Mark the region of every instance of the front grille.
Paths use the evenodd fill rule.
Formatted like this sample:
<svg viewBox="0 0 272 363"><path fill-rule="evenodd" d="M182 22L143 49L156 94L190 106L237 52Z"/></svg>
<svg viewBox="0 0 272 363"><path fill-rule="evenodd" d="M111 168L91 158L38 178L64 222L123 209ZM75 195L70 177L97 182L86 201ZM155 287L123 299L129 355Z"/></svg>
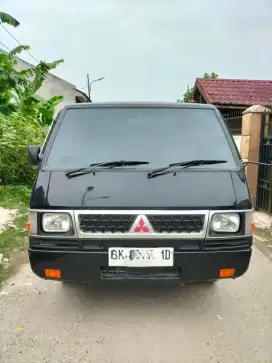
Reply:
<svg viewBox="0 0 272 363"><path fill-rule="evenodd" d="M193 215L189 214L187 215L147 215L149 221L155 232L160 233L199 233L203 230L205 215Z"/></svg>
<svg viewBox="0 0 272 363"><path fill-rule="evenodd" d="M79 222L80 228L83 233L124 233L129 232L131 227L137 216L136 215L100 214L88 215L90 214L80 214L78 218L79 218Z"/></svg>
<svg viewBox="0 0 272 363"><path fill-rule="evenodd" d="M86 233L129 233L135 220L139 216L135 214L79 214L79 223L81 232ZM204 225L205 215L199 214L157 214L152 215L147 214L146 217L151 225L155 233L200 233L203 229Z"/></svg>

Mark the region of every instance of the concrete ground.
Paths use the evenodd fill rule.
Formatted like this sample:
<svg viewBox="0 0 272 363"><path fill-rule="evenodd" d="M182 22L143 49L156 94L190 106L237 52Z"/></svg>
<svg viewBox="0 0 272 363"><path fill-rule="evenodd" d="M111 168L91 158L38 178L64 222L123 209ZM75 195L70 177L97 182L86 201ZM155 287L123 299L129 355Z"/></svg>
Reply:
<svg viewBox="0 0 272 363"><path fill-rule="evenodd" d="M244 276L236 280L220 281L213 285L199 284L182 287L132 287L124 286L95 289L89 286L65 285L55 282L41 280L32 273L28 265L24 265L18 273L6 282L0 294L0 363L31 363L46 362L51 363L122 362L137 363L158 362L162 363L199 362L259 362L263 363L272 361L272 261L255 247L249 270Z"/></svg>
<svg viewBox="0 0 272 363"><path fill-rule="evenodd" d="M253 218L256 225L256 227L254 231L254 241L256 246L272 260L272 217L266 213L258 212L254 211L254 216Z"/></svg>

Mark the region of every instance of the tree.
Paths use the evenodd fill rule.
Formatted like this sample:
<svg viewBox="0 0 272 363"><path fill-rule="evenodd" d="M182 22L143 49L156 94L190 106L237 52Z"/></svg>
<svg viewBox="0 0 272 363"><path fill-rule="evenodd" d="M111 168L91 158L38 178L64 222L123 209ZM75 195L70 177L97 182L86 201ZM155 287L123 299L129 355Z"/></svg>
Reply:
<svg viewBox="0 0 272 363"><path fill-rule="evenodd" d="M26 150L26 146L33 144L42 144L47 126L49 126L53 120L56 107L62 100L63 96L55 96L48 100L43 99L37 94L41 87L50 70L55 68L64 60L59 60L51 63L41 62L36 66L20 71L15 70L17 60L16 56L25 50L29 50L29 46L21 45L12 50L8 53L0 53L0 182L20 184L31 183L35 177L35 169L30 167L25 161L27 157ZM0 11L0 25L6 24L17 27L21 24L10 15Z"/></svg>
<svg viewBox="0 0 272 363"><path fill-rule="evenodd" d="M35 170L26 162L27 158L27 146L33 144L42 145L45 136L44 129L33 119L29 116L25 118L21 115L15 112L8 116L0 115L0 184L31 184L35 177Z"/></svg>
<svg viewBox="0 0 272 363"><path fill-rule="evenodd" d="M63 96L55 96L47 100L46 100L40 103L38 109L38 122L41 126L45 127L49 126L54 118L56 107L63 99Z"/></svg>
<svg viewBox="0 0 272 363"><path fill-rule="evenodd" d="M20 24L17 20L10 15L4 12L0 12L0 23L5 23L14 27L18 27Z"/></svg>
<svg viewBox="0 0 272 363"><path fill-rule="evenodd" d="M190 102L192 100L193 90L195 88L191 87L191 89L188 85L187 91L184 93L183 98L183 102Z"/></svg>
<svg viewBox="0 0 272 363"><path fill-rule="evenodd" d="M206 78L217 79L219 75L213 72L211 74L205 73L203 78Z"/></svg>
<svg viewBox="0 0 272 363"><path fill-rule="evenodd" d="M16 63L15 55L19 54L23 50L29 49L29 46L20 46L15 48L10 52L6 54L0 52L0 96L1 94L0 101L0 113L8 114L16 109L12 103L13 93L19 91L22 86L27 84L27 80L25 76L19 72L17 72L14 68L17 62Z"/></svg>
<svg viewBox="0 0 272 363"><path fill-rule="evenodd" d="M183 98L183 102L188 102L192 101L192 98L194 87L189 87L188 85L187 91L184 93ZM217 74L213 72L211 74L205 73L203 77L204 78L210 78L214 79L218 78L218 74ZM177 101L180 102L180 100Z"/></svg>
<svg viewBox="0 0 272 363"><path fill-rule="evenodd" d="M33 77L26 83L19 93L18 91L15 98L16 102L18 111L25 116L30 115L37 118L38 122L41 118L39 112L48 106L45 106L45 100L43 100L37 94L50 70L55 69L64 60L59 60L51 63L48 63L41 61L37 66L20 72L21 76L22 74L28 77ZM54 97L48 100L50 107L55 106L64 98L62 96L58 96L57 99ZM53 118L53 114L51 120L51 122Z"/></svg>
<svg viewBox="0 0 272 363"><path fill-rule="evenodd" d="M41 61L37 66L20 71L16 71L14 67L17 62L15 56L19 54L24 50L29 50L29 47L21 45L15 48L7 54L0 54L0 114L9 115L13 112L17 112L24 117L31 117L43 126L46 125L50 125L53 119L56 106L62 101L63 97L61 96L55 96L48 100L42 99L37 93L41 87L50 70L54 69L64 60L58 60L52 63L48 63Z"/></svg>

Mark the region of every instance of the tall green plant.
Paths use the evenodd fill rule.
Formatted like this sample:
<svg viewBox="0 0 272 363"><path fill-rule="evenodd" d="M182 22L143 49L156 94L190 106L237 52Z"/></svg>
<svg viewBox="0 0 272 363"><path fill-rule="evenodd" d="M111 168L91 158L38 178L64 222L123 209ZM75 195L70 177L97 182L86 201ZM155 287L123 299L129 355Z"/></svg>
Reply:
<svg viewBox="0 0 272 363"><path fill-rule="evenodd" d="M41 126L45 127L50 125L54 117L55 112L56 108L61 101L63 100L63 96L55 96L50 99L42 102L41 102L38 109L38 122Z"/></svg>
<svg viewBox="0 0 272 363"><path fill-rule="evenodd" d="M20 24L15 18L8 14L4 12L0 12L0 21L1 23L5 23L14 27L18 27Z"/></svg>
<svg viewBox="0 0 272 363"><path fill-rule="evenodd" d="M64 60L59 60L51 63L41 62L36 66L22 71L17 71L15 68L17 61L16 57L23 51L31 49L28 46L22 45L15 48L8 53L0 53L0 184L31 184L35 176L35 168L31 167L27 162L27 146L31 144L42 144L45 136L46 126L50 125L53 119L56 106L62 101L63 97L59 95L48 100L41 99L38 93L42 85L50 70L55 68ZM16 27L20 25L18 21L10 15L0 11L0 24L7 24Z"/></svg>
<svg viewBox="0 0 272 363"><path fill-rule="evenodd" d="M28 117L27 119L18 113L14 113L8 117L0 114L0 184L31 184L35 177L35 169L28 164L27 159L27 145L34 144L42 145L45 136L43 128L37 123L35 119Z"/></svg>
<svg viewBox="0 0 272 363"><path fill-rule="evenodd" d="M13 112L18 112L25 117L33 117L40 123L49 125L53 119L56 106L62 101L63 97L61 96L56 96L48 100L43 99L37 94L41 87L50 70L54 69L64 60L58 60L52 63L40 62L37 66L20 71L16 71L14 67L17 63L16 56L25 50L29 50L28 46L23 45L15 48L10 52L6 54L0 54L0 114L9 115Z"/></svg>
<svg viewBox="0 0 272 363"><path fill-rule="evenodd" d="M28 50L30 48L25 45L21 45L15 48L7 54L0 53L0 113L9 114L17 110L14 100L15 94L22 92L23 88L27 85L28 80L26 76L22 73L15 70L15 66L17 62L15 56L19 54L24 50Z"/></svg>
<svg viewBox="0 0 272 363"><path fill-rule="evenodd" d="M24 115L30 115L35 117L40 121L40 112L43 108L43 102L41 102L41 99L37 94L50 70L55 69L64 60L59 60L51 63L41 62L35 67L26 70L19 73L29 77L29 76L34 77L29 80L27 84L23 88L21 92L17 92L17 96L16 100L18 109L18 111ZM50 99L52 105L54 105L56 100L54 99L51 101ZM63 98L59 99L57 100L62 100Z"/></svg>

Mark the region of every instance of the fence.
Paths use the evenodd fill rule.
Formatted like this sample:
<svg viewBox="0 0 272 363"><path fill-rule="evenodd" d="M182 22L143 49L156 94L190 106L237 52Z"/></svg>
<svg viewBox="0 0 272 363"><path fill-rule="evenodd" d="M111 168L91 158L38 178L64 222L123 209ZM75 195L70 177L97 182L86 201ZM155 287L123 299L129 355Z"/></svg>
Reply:
<svg viewBox="0 0 272 363"><path fill-rule="evenodd" d="M262 116L260 136L260 153L258 177L256 209L272 214L272 170L271 166L272 160L272 114L263 114Z"/></svg>

